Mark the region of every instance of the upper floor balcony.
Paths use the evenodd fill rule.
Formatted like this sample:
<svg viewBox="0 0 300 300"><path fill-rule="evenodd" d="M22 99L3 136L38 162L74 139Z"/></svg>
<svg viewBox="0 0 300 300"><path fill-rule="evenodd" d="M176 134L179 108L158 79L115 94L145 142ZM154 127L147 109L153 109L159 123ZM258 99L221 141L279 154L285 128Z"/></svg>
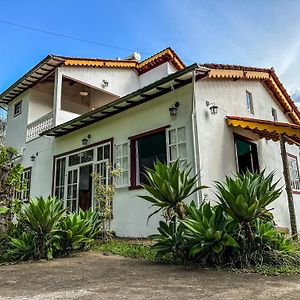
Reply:
<svg viewBox="0 0 300 300"><path fill-rule="evenodd" d="M63 123L67 122L88 112L115 100L119 97L118 96L110 94L102 90L87 85L69 78L61 77L60 81L53 78L50 78L41 82L31 89L29 96L28 111L28 119L26 143L39 137L41 133Z"/></svg>

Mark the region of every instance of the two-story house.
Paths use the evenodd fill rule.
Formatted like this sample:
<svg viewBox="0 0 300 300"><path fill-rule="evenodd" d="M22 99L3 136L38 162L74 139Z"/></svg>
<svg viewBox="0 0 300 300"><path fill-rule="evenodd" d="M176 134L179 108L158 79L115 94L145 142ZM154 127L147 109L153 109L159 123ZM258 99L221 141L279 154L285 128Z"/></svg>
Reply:
<svg viewBox="0 0 300 300"><path fill-rule="evenodd" d="M24 178L28 181L26 190L19 195L24 200L36 196L53 194L62 200L65 207L71 211L93 207L93 185L90 174L97 171L108 181L107 163L120 167L123 173L117 180L117 191L113 203L113 228L118 236L145 236L155 232L160 215L153 217L147 227L146 220L151 211L148 204L136 196L142 193L141 184L145 180L143 173L145 166L151 167L155 159L172 162L179 158L183 167L191 163L194 171L200 173L199 184L210 185L211 189L204 190L195 197L198 204L204 199L215 200L213 182L223 180L225 175L246 170L276 170L278 178L282 177L283 170L278 139L283 135L290 145L286 145L296 215L300 215L300 184L298 167L300 135L300 113L273 70L240 66L207 64L186 66L172 49L168 48L143 61L139 61L137 53L126 59L113 60L65 57L52 55L48 56L0 95L0 101L8 106L6 143L17 148L20 154L16 160L25 166ZM290 227L287 196L284 192L275 204L274 215L279 226Z"/></svg>

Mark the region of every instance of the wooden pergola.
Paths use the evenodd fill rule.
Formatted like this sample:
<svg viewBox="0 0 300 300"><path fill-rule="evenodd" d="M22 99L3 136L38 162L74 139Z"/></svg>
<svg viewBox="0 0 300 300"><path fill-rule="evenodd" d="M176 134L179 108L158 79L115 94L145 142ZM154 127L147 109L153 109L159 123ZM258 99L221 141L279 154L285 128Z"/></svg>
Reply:
<svg viewBox="0 0 300 300"><path fill-rule="evenodd" d="M271 121L251 118L247 118L234 116L227 116L226 119L228 125L233 127L245 129L250 131L258 135L260 139L264 138L268 140L279 141L280 143L281 155L283 167L283 172L285 183L288 202L291 230L293 237L297 238L297 226L295 209L294 204L293 197L290 174L288 165L288 161L286 149L286 143L291 145L296 144L294 145L300 146L300 125L298 125L282 122Z"/></svg>

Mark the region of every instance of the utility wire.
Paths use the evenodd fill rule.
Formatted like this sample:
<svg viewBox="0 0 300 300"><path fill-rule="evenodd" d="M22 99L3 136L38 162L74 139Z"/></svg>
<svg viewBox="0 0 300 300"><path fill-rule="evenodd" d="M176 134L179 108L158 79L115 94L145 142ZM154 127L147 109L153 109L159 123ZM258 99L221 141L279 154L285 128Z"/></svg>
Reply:
<svg viewBox="0 0 300 300"><path fill-rule="evenodd" d="M134 52L137 50L135 49L125 48L109 44L103 43L96 41L84 39L73 36L58 33L38 28L20 24L15 23L0 19L0 23L20 28L32 31L34 31L58 37L67 39L81 42L95 45L99 46L118 50L123 51ZM152 53L143 51L138 51L142 54L147 55L152 55ZM194 61L193 60L182 57L183 60L194 63Z"/></svg>
<svg viewBox="0 0 300 300"><path fill-rule="evenodd" d="M12 26L18 27L23 29L44 33L50 35L57 36L59 37L77 41L96 45L103 47L119 50L131 52L133 52L137 50L126 48L120 47L91 40L84 39L73 36L58 33L41 29L34 27L19 24L7 21L0 19L0 23L6 24ZM146 52L142 51L144 52L139 52L142 54L151 55L150 53Z"/></svg>

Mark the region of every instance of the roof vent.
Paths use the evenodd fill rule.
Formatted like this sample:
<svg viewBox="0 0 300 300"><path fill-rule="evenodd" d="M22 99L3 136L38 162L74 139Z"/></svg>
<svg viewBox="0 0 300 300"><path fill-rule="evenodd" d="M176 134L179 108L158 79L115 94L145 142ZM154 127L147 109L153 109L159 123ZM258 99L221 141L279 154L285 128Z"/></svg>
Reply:
<svg viewBox="0 0 300 300"><path fill-rule="evenodd" d="M133 53L127 57L124 58L124 60L135 61L141 61L141 54L137 52L135 52Z"/></svg>

